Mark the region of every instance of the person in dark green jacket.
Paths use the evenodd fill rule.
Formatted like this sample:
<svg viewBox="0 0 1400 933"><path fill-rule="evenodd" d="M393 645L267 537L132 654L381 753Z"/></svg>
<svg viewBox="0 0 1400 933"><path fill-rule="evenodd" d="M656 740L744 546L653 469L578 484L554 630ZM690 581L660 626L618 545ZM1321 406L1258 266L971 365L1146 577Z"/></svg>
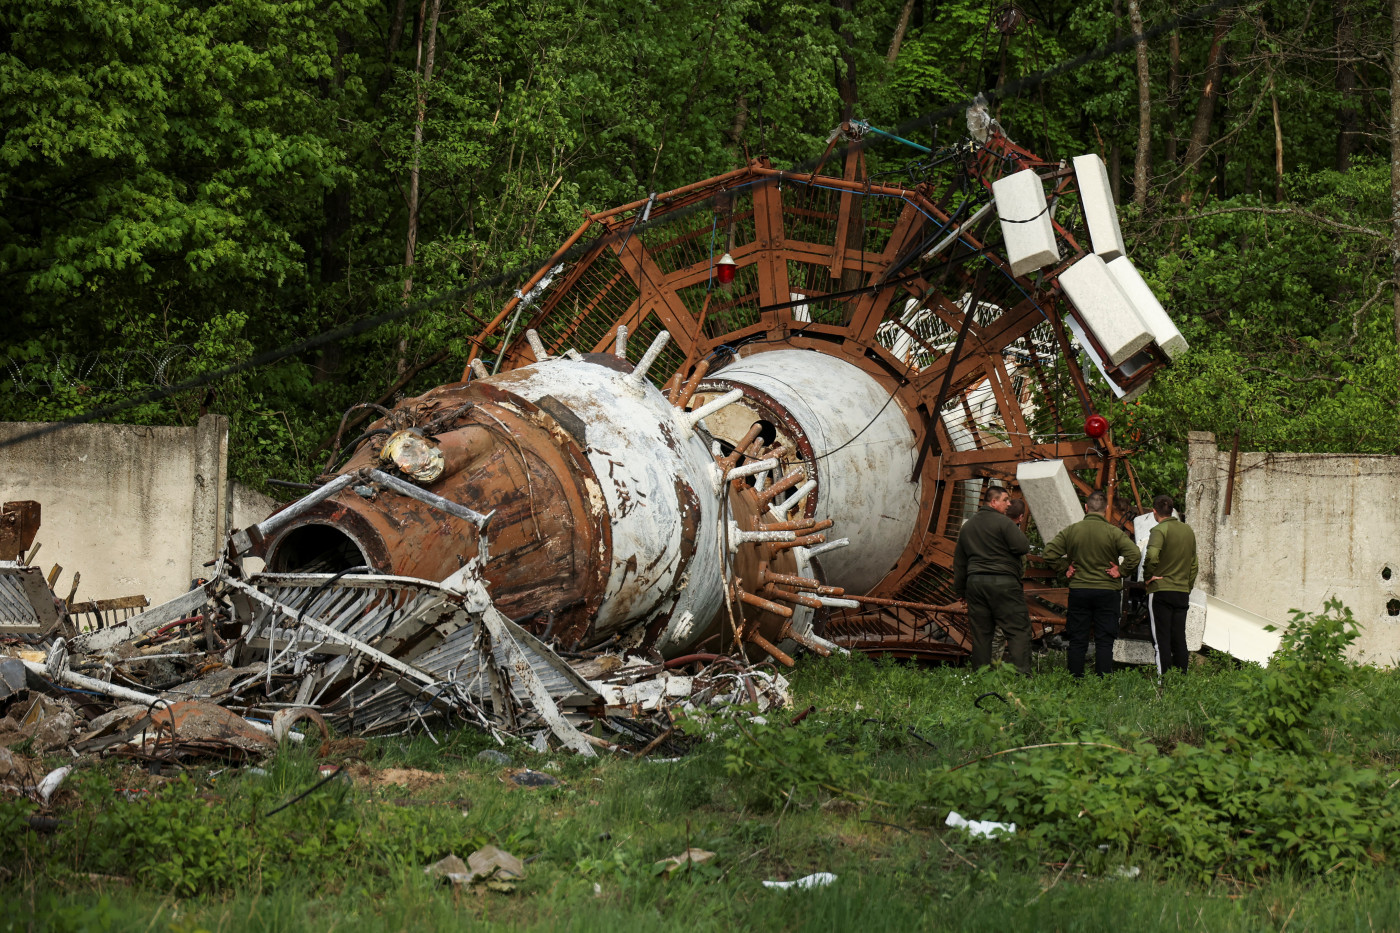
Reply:
<svg viewBox="0 0 1400 933"><path fill-rule="evenodd" d="M999 625L1007 636L1012 663L1022 674L1029 675L1031 628L1021 582L1022 558L1029 550L1029 541L1019 527L1005 515L1012 501L1006 488L993 487L988 491L984 506L962 526L955 549L953 586L956 595L966 599L972 645L971 663L974 668L989 665L994 630Z"/></svg>
<svg viewBox="0 0 1400 933"><path fill-rule="evenodd" d="M1100 676L1113 671L1113 647L1122 614L1122 566L1132 569L1137 567L1141 553L1134 541L1119 528L1106 522L1107 496L1101 491L1094 491L1084 502L1085 518L1061 531L1046 547L1043 556L1046 562L1069 578L1069 598L1065 632L1069 641L1068 667L1074 677L1083 678L1089 638L1092 630L1096 648L1095 673Z"/></svg>
<svg viewBox="0 0 1400 933"><path fill-rule="evenodd" d="M1198 571L1197 549L1194 530L1173 516L1174 501L1169 495L1160 495L1153 500L1154 514L1158 523L1150 530L1143 575L1147 582L1149 616L1160 676L1172 666L1184 672L1188 669L1189 655L1186 638L1186 620L1189 607L1189 594L1194 586Z"/></svg>

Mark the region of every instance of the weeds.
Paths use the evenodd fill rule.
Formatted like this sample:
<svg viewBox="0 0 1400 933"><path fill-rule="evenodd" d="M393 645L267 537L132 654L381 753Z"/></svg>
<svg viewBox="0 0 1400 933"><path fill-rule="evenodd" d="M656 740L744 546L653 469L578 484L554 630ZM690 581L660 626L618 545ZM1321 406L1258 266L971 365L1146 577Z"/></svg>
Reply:
<svg viewBox="0 0 1400 933"><path fill-rule="evenodd" d="M1391 673L1349 666L1341 658L1355 626L1335 605L1320 617L1297 619L1281 656L1266 670L1216 660L1165 681L1134 670L1080 684L1049 662L1029 682L999 670L975 672L836 658L800 666L793 678L800 705L819 708L798 724L753 722L742 712L680 762L590 761L507 748L519 765L557 769L564 786L546 791L510 790L500 779L501 768L474 760L483 740L471 734L375 741L364 753L376 766L437 771L442 778L415 791L338 779L283 811L267 815L319 780L314 760L295 752L267 764L268 775L195 772L135 797L117 791L133 779L114 762L80 768L64 788L59 832L40 837L26 827L29 804L0 802L0 899L23 907L0 915L0 929L429 929L478 919L521 928L603 930L1014 928L1098 929L1130 922L1145 929L1251 930L1289 925L1289 929L1400 929L1400 901L1388 850L1399 826L1390 787L1400 747L1400 687ZM488 841L530 862L517 894L462 897L428 882L421 869L449 852L464 855ZM952 808L971 818L1015 821L1016 836L979 844L941 825ZM839 874L832 888L792 895L767 892L758 880L800 877L817 870ZM692 847L717 853L713 861L669 873L656 866ZM1145 870L1137 882L1115 874L1125 864Z"/></svg>

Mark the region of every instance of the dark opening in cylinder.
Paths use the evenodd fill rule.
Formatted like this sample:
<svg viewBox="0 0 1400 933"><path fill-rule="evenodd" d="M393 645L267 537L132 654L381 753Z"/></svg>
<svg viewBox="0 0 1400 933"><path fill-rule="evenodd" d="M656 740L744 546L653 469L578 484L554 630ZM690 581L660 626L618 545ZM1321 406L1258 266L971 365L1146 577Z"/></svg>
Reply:
<svg viewBox="0 0 1400 933"><path fill-rule="evenodd" d="M273 572L292 573L332 573L369 563L354 539L339 529L324 524L307 524L289 531L277 541L267 561L268 569Z"/></svg>

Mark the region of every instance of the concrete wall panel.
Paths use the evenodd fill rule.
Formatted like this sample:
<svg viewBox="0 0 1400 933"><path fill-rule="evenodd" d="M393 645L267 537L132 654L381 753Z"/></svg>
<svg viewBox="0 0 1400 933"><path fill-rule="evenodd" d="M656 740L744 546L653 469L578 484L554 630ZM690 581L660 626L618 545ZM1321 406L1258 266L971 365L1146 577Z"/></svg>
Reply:
<svg viewBox="0 0 1400 933"><path fill-rule="evenodd" d="M1084 518L1084 510L1062 459L1024 462L1018 465L1016 477L1031 516L1044 541L1048 542L1063 529Z"/></svg>
<svg viewBox="0 0 1400 933"><path fill-rule="evenodd" d="M1327 599L1335 596L1350 608L1364 629L1352 653L1356 659L1392 667L1400 662L1400 457L1339 454L1241 452L1237 465L1230 514L1224 514L1231 452L1219 450L1211 433L1192 433L1185 520L1196 530L1201 567L1200 584L1210 595L1280 624L1287 624L1294 609L1318 613Z"/></svg>
<svg viewBox="0 0 1400 933"><path fill-rule="evenodd" d="M66 568L55 589L66 597L74 570L81 573L78 601L142 594L156 604L184 592L192 578L206 573L202 565L213 557L227 529L230 492L227 474L227 418L209 415L191 428L95 424L73 426L0 449L0 501L31 499L41 502L42 514L38 541L44 545L36 561L46 571L56 563ZM0 441L16 437L37 426L24 423L0 423Z"/></svg>
<svg viewBox="0 0 1400 933"><path fill-rule="evenodd" d="M1156 343L1171 360L1187 349L1187 342L1132 262L1126 257L1120 257L1107 263L1108 270L1140 316Z"/></svg>

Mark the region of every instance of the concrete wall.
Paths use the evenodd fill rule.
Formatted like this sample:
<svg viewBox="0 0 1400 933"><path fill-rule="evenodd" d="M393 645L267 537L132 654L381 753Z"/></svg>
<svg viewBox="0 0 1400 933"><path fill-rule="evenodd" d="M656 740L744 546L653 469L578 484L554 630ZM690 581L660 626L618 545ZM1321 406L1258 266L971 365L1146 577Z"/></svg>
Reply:
<svg viewBox="0 0 1400 933"><path fill-rule="evenodd" d="M78 601L142 594L156 604L187 590L190 580L207 572L202 565L214 556L230 524L259 520L277 505L271 498L229 482L227 473L228 429L226 417L210 415L191 428L98 424L76 425L0 449L0 501L31 499L42 503L42 521L37 539L43 546L36 562L47 570L56 563L66 568L55 587L61 597L68 593L74 571L81 572ZM0 423L0 442L21 435L38 425L23 423Z"/></svg>
<svg viewBox="0 0 1400 933"><path fill-rule="evenodd" d="M1212 433L1191 433L1185 519L1196 530L1201 568L1200 586L1210 594L1279 623L1289 622L1292 610L1319 611L1328 597L1341 598L1364 628L1353 652L1356 659L1388 666L1400 665L1400 457L1326 454L1240 452L1229 516L1225 512L1231 451L1219 449Z"/></svg>

